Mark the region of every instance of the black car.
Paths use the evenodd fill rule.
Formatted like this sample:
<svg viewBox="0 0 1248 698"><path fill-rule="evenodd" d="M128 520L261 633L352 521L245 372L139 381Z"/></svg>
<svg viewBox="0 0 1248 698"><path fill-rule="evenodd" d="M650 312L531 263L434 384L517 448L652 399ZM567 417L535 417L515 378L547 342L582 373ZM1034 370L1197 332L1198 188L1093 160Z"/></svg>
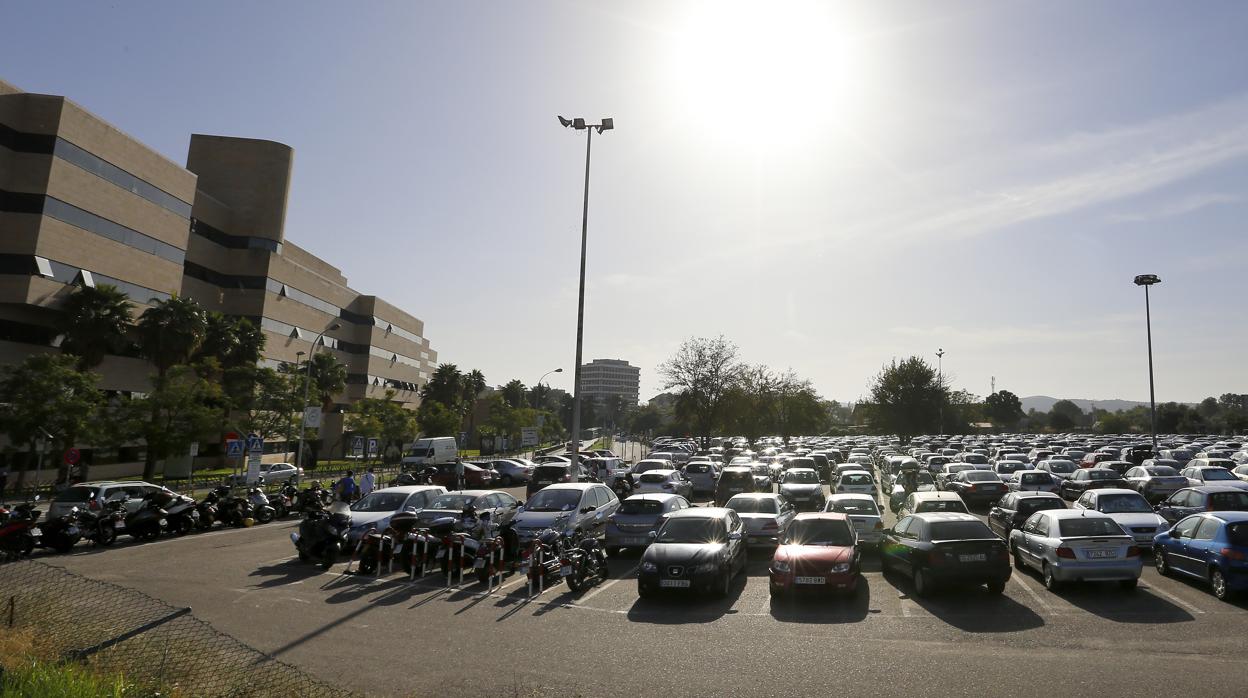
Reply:
<svg viewBox="0 0 1248 698"><path fill-rule="evenodd" d="M1181 489L1171 495L1155 507L1156 512L1172 524L1190 515L1207 511L1248 511L1248 492L1237 488L1219 485L1203 485Z"/></svg>
<svg viewBox="0 0 1248 698"><path fill-rule="evenodd" d="M779 494L788 501L799 511L805 510L822 511L826 500L823 488L823 483L814 469L806 468L790 468L784 473L779 488Z"/></svg>
<svg viewBox="0 0 1248 698"><path fill-rule="evenodd" d="M757 488L751 469L747 467L728 467L723 470L717 483L714 498L715 505L722 506L733 496L737 494L754 492Z"/></svg>
<svg viewBox="0 0 1248 698"><path fill-rule="evenodd" d="M968 506L981 505L996 501L1008 491L1008 487L1004 484L996 473L985 470L963 470L948 479L946 489L958 494Z"/></svg>
<svg viewBox="0 0 1248 698"><path fill-rule="evenodd" d="M938 585L955 584L976 586L986 584L990 593L1001 594L1011 574L1010 562L1005 542L999 538L982 522L972 515L957 513L920 513L903 517L892 529L886 529L880 546L881 564L885 572L898 572L912 579L916 596L929 595Z"/></svg>
<svg viewBox="0 0 1248 698"><path fill-rule="evenodd" d="M1021 526L1031 514L1042 510L1067 508L1065 504L1059 496L1050 492L1025 491L1008 493L989 511L988 522L990 529L1004 540L1008 540L1010 531Z"/></svg>
<svg viewBox="0 0 1248 698"><path fill-rule="evenodd" d="M734 577L745 570L747 558L744 524L735 511L723 507L685 509L671 513L654 537L654 541L643 553L638 574L638 596L648 598L662 590L683 590L707 592L720 596L728 595Z"/></svg>
<svg viewBox="0 0 1248 698"><path fill-rule="evenodd" d="M1103 467L1094 467L1077 470L1070 478L1060 481L1059 492L1062 498L1073 501L1090 489L1119 488L1128 488L1128 483L1116 470Z"/></svg>
<svg viewBox="0 0 1248 698"><path fill-rule="evenodd" d="M534 468L526 488L526 497L532 497L533 494L549 485L561 482L571 482L570 466L566 464L547 463L541 464ZM579 470L579 481L589 480L588 473L583 466Z"/></svg>

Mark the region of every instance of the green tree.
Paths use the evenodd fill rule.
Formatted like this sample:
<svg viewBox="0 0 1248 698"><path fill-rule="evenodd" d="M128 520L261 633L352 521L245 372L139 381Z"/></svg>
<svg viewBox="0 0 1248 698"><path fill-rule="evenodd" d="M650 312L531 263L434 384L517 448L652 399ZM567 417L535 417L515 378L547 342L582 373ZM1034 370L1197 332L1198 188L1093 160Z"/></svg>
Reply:
<svg viewBox="0 0 1248 698"><path fill-rule="evenodd" d="M780 375L777 384L775 407L775 422L777 433L787 440L791 436L821 433L827 429L826 413L823 409L818 396L809 380L799 378L792 370Z"/></svg>
<svg viewBox="0 0 1248 698"><path fill-rule="evenodd" d="M659 373L664 379L664 390L677 389L681 397L678 412L687 417L704 443L709 443L709 438L721 423L721 412L725 395L737 380L741 369L737 356L737 346L721 336L714 338L691 338L686 340L672 357L659 366Z"/></svg>
<svg viewBox="0 0 1248 698"><path fill-rule="evenodd" d="M924 433L933 433L938 425L940 410L947 400L947 390L936 370L919 357L913 356L900 362L895 360L885 365L869 384L871 398L870 414L875 426L883 432L896 434L904 444L913 436Z"/></svg>
<svg viewBox="0 0 1248 698"><path fill-rule="evenodd" d="M527 390L524 384L518 379L511 379L501 390L503 400L509 406L513 408L518 408L528 406L527 397Z"/></svg>
<svg viewBox="0 0 1248 698"><path fill-rule="evenodd" d="M417 421L422 434L429 437L444 436L458 437L458 432L462 422L461 415L437 400L428 400L422 402L417 411Z"/></svg>
<svg viewBox="0 0 1248 698"><path fill-rule="evenodd" d="M185 365L196 353L204 340L207 329L207 314L194 299L174 295L168 300L153 299L151 307L140 316L137 326L141 354L155 365L157 371L152 394L160 393L164 388L165 378L173 367ZM154 478L157 459L163 457L161 448L153 448L149 441L144 469L144 479ZM142 402L154 411L149 415L151 424L159 424L162 420L157 410L161 409L161 400L148 399ZM152 433L149 427L145 432Z"/></svg>
<svg viewBox="0 0 1248 698"><path fill-rule="evenodd" d="M1081 423L1085 415L1082 409L1072 401L1063 399L1056 401L1050 410L1050 426L1059 431L1065 431Z"/></svg>
<svg viewBox="0 0 1248 698"><path fill-rule="evenodd" d="M0 375L0 425L12 443L28 445L30 466L38 457L35 444L38 439L50 437L49 445L56 454L74 446L80 439L89 438L93 420L104 401L96 386L97 374L76 370L76 357L56 354L33 354L16 366L5 367ZM17 484L20 488L25 482L26 469L18 472ZM60 479L66 479L69 467L61 463Z"/></svg>
<svg viewBox="0 0 1248 698"><path fill-rule="evenodd" d="M1005 390L1000 390L988 396L984 402L986 418L996 426L1008 430L1014 430L1024 415L1020 399L1012 392Z"/></svg>
<svg viewBox="0 0 1248 698"><path fill-rule="evenodd" d="M1131 426L1130 421L1126 415L1121 412L1101 412L1095 426L1097 431L1102 434L1121 434L1129 432Z"/></svg>
<svg viewBox="0 0 1248 698"><path fill-rule="evenodd" d="M301 390L302 384L294 373L283 373L271 368L257 366L254 370L251 392L242 400L230 400L230 406L237 416L239 429L247 433L256 433L266 440L282 437L289 443L293 440L292 435L298 428L303 407Z"/></svg>
<svg viewBox="0 0 1248 698"><path fill-rule="evenodd" d="M154 464L158 461L187 453L191 443L214 434L221 424L221 405L224 401L220 385L202 377L190 366L172 366L154 391L142 398L130 401L129 419L136 424L134 430L142 436L147 445L147 462ZM145 480L154 477L154 465L149 473L145 467Z"/></svg>
<svg viewBox="0 0 1248 698"><path fill-rule="evenodd" d="M636 434L653 433L659 432L664 422L662 412L655 405L646 405L636 410L630 415L629 426L630 431Z"/></svg>
<svg viewBox="0 0 1248 698"><path fill-rule="evenodd" d="M417 432L417 414L405 408L393 399L396 394L395 390L387 390L384 398L365 398L354 403L346 413L346 426L354 435L380 439L382 454L400 453L404 444L413 440Z"/></svg>
<svg viewBox="0 0 1248 698"><path fill-rule="evenodd" d="M77 357L77 369L87 370L98 366L107 354L117 354L123 351L128 344L127 334L132 322L131 310L132 306L126 294L113 285L103 284L96 287L80 286L64 302L58 330L64 335L61 348L64 353Z"/></svg>
<svg viewBox="0 0 1248 698"><path fill-rule="evenodd" d="M442 363L438 365L422 390L422 402L436 402L457 414L462 414L461 406L464 394L463 381L464 377L455 364Z"/></svg>
<svg viewBox="0 0 1248 698"><path fill-rule="evenodd" d="M311 384L310 388L317 400L321 403L323 411L327 413L333 410L333 396L341 393L345 390L347 373L347 368L331 354L327 352L314 354L306 368L310 375Z"/></svg>

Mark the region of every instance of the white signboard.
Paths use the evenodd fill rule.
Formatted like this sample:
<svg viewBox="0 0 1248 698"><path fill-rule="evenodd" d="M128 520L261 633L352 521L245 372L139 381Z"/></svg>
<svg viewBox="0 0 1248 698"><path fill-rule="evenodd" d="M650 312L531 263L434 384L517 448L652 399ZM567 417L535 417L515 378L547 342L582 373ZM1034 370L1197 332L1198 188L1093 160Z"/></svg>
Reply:
<svg viewBox="0 0 1248 698"><path fill-rule="evenodd" d="M263 453L263 439L254 433L249 435L247 440L248 452L246 482L248 486L253 486L257 484L260 476L260 469Z"/></svg>
<svg viewBox="0 0 1248 698"><path fill-rule="evenodd" d="M537 427L525 427L521 429L522 443L523 447L537 446L539 443L539 433Z"/></svg>
<svg viewBox="0 0 1248 698"><path fill-rule="evenodd" d="M304 424L305 428L319 428L321 424L322 416L321 406L310 406L305 408L304 413Z"/></svg>

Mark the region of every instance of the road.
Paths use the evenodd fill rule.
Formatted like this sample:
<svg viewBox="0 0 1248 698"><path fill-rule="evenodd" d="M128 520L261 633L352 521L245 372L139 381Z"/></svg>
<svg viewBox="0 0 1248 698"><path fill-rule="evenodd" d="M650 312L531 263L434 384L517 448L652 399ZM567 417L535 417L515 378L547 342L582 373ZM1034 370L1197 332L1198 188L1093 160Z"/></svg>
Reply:
<svg viewBox="0 0 1248 698"><path fill-rule="evenodd" d="M680 598L640 601L635 590L636 555L611 560L611 580L577 596L558 586L528 600L522 580L509 577L500 593L486 595L476 585L448 591L441 579L413 583L398 574L380 579L341 575L343 564L326 573L296 560L288 536L297 523L286 521L250 529L228 530L105 550L42 558L85 575L139 589L169 603L192 606L196 615L247 643L332 682L377 695L478 696L501 691L509 695L662 696L879 695L1051 696L1094 692L1103 696L1156 694L1163 684L1192 680L1183 691L1195 695L1241 695L1247 675L1241 640L1248 628L1248 602L1218 602L1202 586L1162 577L1148 566L1136 592L1123 592L1115 585L1076 587L1055 595L1044 590L1037 576L1015 572L1001 597L978 591L949 591L930 599L913 599L904 581L884 579L873 556L868 558L860 591L849 598L819 597L773 602L767 591L766 554L756 555L728 598L719 600Z"/></svg>

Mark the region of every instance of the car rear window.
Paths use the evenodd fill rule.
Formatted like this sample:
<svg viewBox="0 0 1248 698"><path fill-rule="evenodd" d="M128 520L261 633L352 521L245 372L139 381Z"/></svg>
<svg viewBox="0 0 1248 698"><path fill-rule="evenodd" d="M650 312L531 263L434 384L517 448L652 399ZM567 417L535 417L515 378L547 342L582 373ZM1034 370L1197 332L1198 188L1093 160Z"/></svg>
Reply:
<svg viewBox="0 0 1248 698"><path fill-rule="evenodd" d="M1060 537L1101 536L1124 535L1123 531L1119 525L1111 519L1105 518L1091 518L1080 517L1059 520Z"/></svg>
<svg viewBox="0 0 1248 698"><path fill-rule="evenodd" d="M1102 480L1117 479L1119 476L1117 472L1107 469L1088 469L1086 477L1090 480Z"/></svg>
<svg viewBox="0 0 1248 698"><path fill-rule="evenodd" d="M865 499L847 499L843 500L836 500L830 503L829 510L848 514L865 515L879 515L879 510L873 501Z"/></svg>
<svg viewBox="0 0 1248 698"><path fill-rule="evenodd" d="M1017 505L1017 513L1028 515L1037 511L1066 508L1061 500L1057 498L1046 498L1029 498L1020 500Z"/></svg>
<svg viewBox="0 0 1248 698"><path fill-rule="evenodd" d="M734 497L727 502L726 506L731 509L739 513L772 514L778 513L778 509L776 500L769 498L741 497Z"/></svg>
<svg viewBox="0 0 1248 698"><path fill-rule="evenodd" d="M967 481L976 482L999 482L1000 478L994 473L986 471L975 471L973 472L969 472L965 477Z"/></svg>
<svg viewBox="0 0 1248 698"><path fill-rule="evenodd" d="M872 481L869 475L865 474L850 474L845 476L841 479L843 483L849 485L863 485L872 484Z"/></svg>
<svg viewBox="0 0 1248 698"><path fill-rule="evenodd" d="M956 500L935 500L923 501L918 504L915 511L916 513L931 512L966 512L966 508L960 499Z"/></svg>
<svg viewBox="0 0 1248 698"><path fill-rule="evenodd" d="M1022 476L1022 483L1027 484L1035 484L1049 482L1050 478L1047 474L1037 473L1030 473Z"/></svg>
<svg viewBox="0 0 1248 698"><path fill-rule="evenodd" d="M567 466L562 466L542 465L535 468L533 476L536 479L557 479L568 475L569 469Z"/></svg>
<svg viewBox="0 0 1248 698"><path fill-rule="evenodd" d="M1173 468L1166 466L1151 466L1144 469L1149 475L1156 476L1176 476L1180 473Z"/></svg>
<svg viewBox="0 0 1248 698"><path fill-rule="evenodd" d="M979 521L945 521L930 523L931 540L959 540L995 537L990 529L983 523Z"/></svg>
<svg viewBox="0 0 1248 698"><path fill-rule="evenodd" d="M56 502L85 502L95 498L98 493L98 488L93 487L75 486L67 489L57 495L53 500Z"/></svg>
<svg viewBox="0 0 1248 698"><path fill-rule="evenodd" d="M657 515L662 513L663 507L661 502L650 500L624 500L616 512L621 515Z"/></svg>
<svg viewBox="0 0 1248 698"><path fill-rule="evenodd" d="M665 473L655 472L649 472L651 473L646 473L640 476L640 481L643 483L660 483L667 482L669 476Z"/></svg>
<svg viewBox="0 0 1248 698"><path fill-rule="evenodd" d="M691 474L703 474L711 472L712 465L710 463L700 462L688 464L685 469L685 472Z"/></svg>
<svg viewBox="0 0 1248 698"><path fill-rule="evenodd" d="M1209 499L1210 509L1216 511L1248 511L1248 492L1226 492L1222 493L1213 493L1209 495Z"/></svg>

